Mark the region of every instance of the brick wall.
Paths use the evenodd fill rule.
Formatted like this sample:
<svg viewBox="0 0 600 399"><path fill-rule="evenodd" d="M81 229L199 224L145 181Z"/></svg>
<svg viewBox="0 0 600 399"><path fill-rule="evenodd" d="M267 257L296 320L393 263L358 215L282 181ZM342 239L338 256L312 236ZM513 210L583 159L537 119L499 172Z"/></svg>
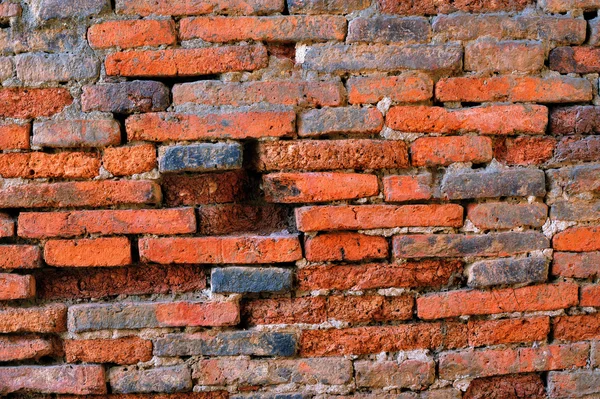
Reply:
<svg viewBox="0 0 600 399"><path fill-rule="evenodd" d="M600 397L600 96L600 21L598 0L157 0L0 0L0 394L11 398L104 399L550 399Z"/></svg>

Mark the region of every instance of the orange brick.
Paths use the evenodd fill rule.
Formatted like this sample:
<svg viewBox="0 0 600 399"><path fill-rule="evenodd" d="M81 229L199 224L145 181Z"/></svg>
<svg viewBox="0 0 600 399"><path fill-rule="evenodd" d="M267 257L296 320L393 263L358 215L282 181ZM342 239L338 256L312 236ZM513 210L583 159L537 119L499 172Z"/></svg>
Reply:
<svg viewBox="0 0 600 399"><path fill-rule="evenodd" d="M553 238L553 248L557 251L587 252L600 250L600 227L573 227L557 234Z"/></svg>
<svg viewBox="0 0 600 399"><path fill-rule="evenodd" d="M471 136L456 136L454 137L426 137L417 139L411 146L412 165L417 166L435 166L439 165L446 166L458 162L486 163L492 160L492 143L491 139L487 137Z"/></svg>
<svg viewBox="0 0 600 399"><path fill-rule="evenodd" d="M552 158L556 144L556 139L549 137L529 137L528 136L513 138L500 138L495 141L494 146L494 157L501 162L511 165L538 165L543 163Z"/></svg>
<svg viewBox="0 0 600 399"><path fill-rule="evenodd" d="M45 116L51 116L59 112L72 103L73 99L68 90L63 88L0 88L0 117L28 119Z"/></svg>
<svg viewBox="0 0 600 399"><path fill-rule="evenodd" d="M552 318L552 328L554 338L558 340L569 341L600 339L600 314L597 313L593 314L585 315L563 316Z"/></svg>
<svg viewBox="0 0 600 399"><path fill-rule="evenodd" d="M581 292L580 305L587 307L600 307L600 285L587 285L582 287L581 288Z"/></svg>
<svg viewBox="0 0 600 399"><path fill-rule="evenodd" d="M31 153L14 153L0 154L0 176L7 178L24 178L28 179L41 178L86 178L90 179L96 177L99 173L100 165L100 161L95 154L68 152L63 152L54 154L50 154L39 152Z"/></svg>
<svg viewBox="0 0 600 399"><path fill-rule="evenodd" d="M2 253L2 257L0 257L0 269L30 269L39 267L41 263L41 252L39 246L27 245L2 245L0 248L0 252Z"/></svg>
<svg viewBox="0 0 600 399"><path fill-rule="evenodd" d="M21 275L5 273L0 273L0 300L10 300L31 298L35 297L35 279L30 275Z"/></svg>
<svg viewBox="0 0 600 399"><path fill-rule="evenodd" d="M128 48L147 46L171 45L176 43L175 25L172 20L125 20L123 21L109 21L91 26L88 30L87 36L89 44L92 48L101 49L113 47Z"/></svg>
<svg viewBox="0 0 600 399"><path fill-rule="evenodd" d="M105 169L115 176L125 176L152 171L157 165L156 149L151 143L131 146L121 147L111 147L105 149L102 159L102 163Z"/></svg>
<svg viewBox="0 0 600 399"><path fill-rule="evenodd" d="M476 320L468 322L469 345L474 347L481 346L525 342L545 341L550 331L550 324L549 317L537 317L513 319L491 320Z"/></svg>
<svg viewBox="0 0 600 399"><path fill-rule="evenodd" d="M50 333L62 332L66 331L67 315L67 307L63 304L52 304L39 307L17 308L6 307L0 310L0 332L5 333L27 332Z"/></svg>
<svg viewBox="0 0 600 399"><path fill-rule="evenodd" d="M216 0L200 1L178 0L138 0L134 1L124 0L118 0L116 3L116 10L118 14L138 15L147 16L151 14L174 16L189 15L195 15L216 13L235 14L265 14L282 12L284 7L283 1L279 0Z"/></svg>
<svg viewBox="0 0 600 399"><path fill-rule="evenodd" d="M7 150L20 149L25 150L30 148L30 138L31 124L29 123L21 124L5 122L0 122L0 150Z"/></svg>
<svg viewBox="0 0 600 399"><path fill-rule="evenodd" d="M306 259L312 262L331 261L359 261L369 259L380 259L387 258L389 253L389 246L387 241L384 237L363 235L358 233L345 233L332 233L324 234L314 237L307 237L305 240L305 255Z"/></svg>
<svg viewBox="0 0 600 399"><path fill-rule="evenodd" d="M395 202L402 202L414 200L427 200L431 198L433 194L432 181L432 175L429 173L424 173L417 175L410 175L384 176L382 180L383 182L383 188L386 201Z"/></svg>
<svg viewBox="0 0 600 399"><path fill-rule="evenodd" d="M131 255L131 246L129 240L125 237L116 237L112 238L105 238L70 240L51 240L46 243L44 249L44 258L47 264L52 266L69 267L93 267L122 266L130 264L132 260Z"/></svg>
<svg viewBox="0 0 600 399"><path fill-rule="evenodd" d="M399 76L377 77L352 77L347 81L348 89L348 101L352 104L374 104L386 97L393 101L409 103L425 101L431 98L433 93L433 82L431 78L425 74L415 73L407 73Z"/></svg>
<svg viewBox="0 0 600 399"><path fill-rule="evenodd" d="M141 362L149 361L152 357L152 341L141 339L137 337L123 337L125 338L112 339L64 340L64 348L67 362L73 363L77 362L94 363L99 363L134 364Z"/></svg>

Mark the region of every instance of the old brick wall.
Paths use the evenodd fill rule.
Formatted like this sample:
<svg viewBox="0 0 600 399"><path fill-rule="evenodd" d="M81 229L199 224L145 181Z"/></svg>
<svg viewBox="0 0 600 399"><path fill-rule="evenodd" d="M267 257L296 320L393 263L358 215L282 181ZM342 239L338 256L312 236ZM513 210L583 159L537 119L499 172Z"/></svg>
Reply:
<svg viewBox="0 0 600 399"><path fill-rule="evenodd" d="M600 398L600 195L600 20L597 0L214 0L0 0L0 395L13 398L104 399L481 399Z"/></svg>

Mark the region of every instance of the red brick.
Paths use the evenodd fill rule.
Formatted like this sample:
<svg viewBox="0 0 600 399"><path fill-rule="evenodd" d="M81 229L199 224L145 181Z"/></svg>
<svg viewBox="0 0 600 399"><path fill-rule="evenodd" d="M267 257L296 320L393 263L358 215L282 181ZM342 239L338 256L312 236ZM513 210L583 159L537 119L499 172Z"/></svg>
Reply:
<svg viewBox="0 0 600 399"><path fill-rule="evenodd" d="M580 305L586 307L600 307L600 285L587 285L582 287L581 288L581 294Z"/></svg>
<svg viewBox="0 0 600 399"><path fill-rule="evenodd" d="M112 119L105 120L78 120L56 121L52 120L48 121L34 123L32 144L38 146L57 148L66 147L102 147L120 144L121 138L120 127L118 122Z"/></svg>
<svg viewBox="0 0 600 399"><path fill-rule="evenodd" d="M89 395L85 396L79 395L57 395L57 399L187 399L228 399L229 395L227 391L223 391L215 390L216 391L196 392L164 393L144 393L116 394L116 393L101 395Z"/></svg>
<svg viewBox="0 0 600 399"><path fill-rule="evenodd" d="M435 92L436 99L443 102L528 102L551 103L562 103L590 101L592 97L592 88L588 79L567 77L563 76L543 78L535 77L497 76L488 78L472 77L459 77L442 79L436 83Z"/></svg>
<svg viewBox="0 0 600 399"><path fill-rule="evenodd" d="M179 141L213 139L234 139L272 137L279 137L293 134L296 115L293 111L234 111L225 113L210 113L203 115L167 113L150 113L131 116L126 121L127 136L129 141L143 140L148 141Z"/></svg>
<svg viewBox="0 0 600 399"><path fill-rule="evenodd" d="M247 178L244 172L233 171L231 172L188 175L167 175L163 176L162 185L165 198L165 203L169 206L194 205L203 204L226 203L238 201L245 199L248 193L247 184Z"/></svg>
<svg viewBox="0 0 600 399"><path fill-rule="evenodd" d="M431 174L427 172L417 175L409 175L385 176L382 178L383 184L383 188L386 201L395 202L402 202L414 200L427 200L431 198L433 194L433 190L432 186L433 180Z"/></svg>
<svg viewBox="0 0 600 399"><path fill-rule="evenodd" d="M581 106L573 106L554 108L550 114L550 124L549 129L552 134L559 135L582 134L596 134L600 132L600 124L598 121L600 113L600 107L587 105Z"/></svg>
<svg viewBox="0 0 600 399"><path fill-rule="evenodd" d="M167 0L138 0L134 1L128 0L118 0L116 3L116 10L118 14L123 14L147 16L152 14L174 16L209 14L213 13L236 14L265 14L282 12L284 7L283 1L279 0L211 0L207 1Z"/></svg>
<svg viewBox="0 0 600 399"><path fill-rule="evenodd" d="M372 354L383 352L394 352L407 350L449 348L461 347L466 345L466 336L464 327L457 323L413 323L394 326L361 327L344 329L310 330L303 330L299 344L301 356L331 356L353 354L353 355Z"/></svg>
<svg viewBox="0 0 600 399"><path fill-rule="evenodd" d="M14 235L15 233L15 228L13 219L9 215L1 213L0 214L0 237L10 237Z"/></svg>
<svg viewBox="0 0 600 399"><path fill-rule="evenodd" d="M326 2L319 0L290 0L287 2L290 13L295 14L347 14L364 9L370 6L371 4L370 0L329 0Z"/></svg>
<svg viewBox="0 0 600 399"><path fill-rule="evenodd" d="M312 237L305 238L305 255L306 259L312 262L333 261L359 261L369 259L380 259L387 258L389 254L389 246L387 241L384 237L363 235L364 234L344 232L342 233L330 233Z"/></svg>
<svg viewBox="0 0 600 399"><path fill-rule="evenodd" d="M458 260L423 260L425 261L384 264L338 265L319 265L298 269L297 274L299 289L305 291L326 289L337 290L361 290L385 288L415 288L424 287L439 288L449 284L462 273L463 263Z"/></svg>
<svg viewBox="0 0 600 399"><path fill-rule="evenodd" d="M598 9L598 3L594 0L545 0L544 7L545 11L555 13L561 13L573 10L581 10L592 11Z"/></svg>
<svg viewBox="0 0 600 399"><path fill-rule="evenodd" d="M192 233L196 231L196 220L193 208L181 208L177 209L151 209L129 210L95 210L52 212L21 212L18 221L18 236L28 238L71 237L89 234L111 235L116 234L145 234L166 235Z"/></svg>
<svg viewBox="0 0 600 399"><path fill-rule="evenodd" d="M63 88L2 88L0 91L0 117L28 119L45 116L51 116L59 112L72 103L73 99L69 91Z"/></svg>
<svg viewBox="0 0 600 399"><path fill-rule="evenodd" d="M600 275L600 252L577 253L561 252L555 252L552 267L552 275L561 276L571 278L594 278Z"/></svg>
<svg viewBox="0 0 600 399"><path fill-rule="evenodd" d="M349 230L372 229L403 227L427 227L436 226L459 227L463 225L463 208L459 205L448 204L444 205L406 205L402 206L384 205L363 205L319 206L296 208L296 217L298 229L303 232L312 231Z"/></svg>
<svg viewBox="0 0 600 399"><path fill-rule="evenodd" d="M139 240L140 256L143 260L164 264L179 263L207 263L214 264L233 263L246 264L292 262L301 259L302 253L298 237L294 235L276 235L274 236L232 236L210 237L162 238L143 238Z"/></svg>
<svg viewBox="0 0 600 399"><path fill-rule="evenodd" d="M0 368L0 383L1 391L3 394L21 391L30 391L42 393L83 394L103 394L107 392L105 379L105 375L103 366L97 365L59 365L57 366L22 366L4 367Z"/></svg>
<svg viewBox="0 0 600 399"><path fill-rule="evenodd" d="M122 20L118 21L109 21L94 25L89 28L87 34L88 41L91 47L97 49L101 49L113 47L126 48L149 46L171 45L176 43L177 39L175 31L175 25L172 20Z"/></svg>
<svg viewBox="0 0 600 399"><path fill-rule="evenodd" d="M592 399L599 396L600 391L599 374L597 370L573 370L564 372L552 372L548 374L548 384L549 398L585 398Z"/></svg>
<svg viewBox="0 0 600 399"><path fill-rule="evenodd" d="M587 252L600 250L600 227L573 227L557 234L553 238L553 248L557 251Z"/></svg>
<svg viewBox="0 0 600 399"><path fill-rule="evenodd" d="M484 40L471 42L465 46L464 67L465 71L490 72L503 72L507 73L516 72L535 72L541 70L544 65L545 59L545 50L542 42L530 41L500 41Z"/></svg>
<svg viewBox="0 0 600 399"><path fill-rule="evenodd" d="M41 262L41 252L39 246L27 245L1 245L0 249L2 256L0 259L0 269L30 269L39 267Z"/></svg>
<svg viewBox="0 0 600 399"><path fill-rule="evenodd" d="M402 361L396 361L392 360L375 362L368 360L354 362L357 385L361 387L380 388L386 388L390 387L399 388L408 388L412 390L423 390L435 382L435 362L432 360L417 360L409 359Z"/></svg>
<svg viewBox="0 0 600 399"><path fill-rule="evenodd" d="M152 171L157 165L156 148L151 143L131 146L121 147L114 147L106 148L103 153L102 162L103 167L109 172L115 176L127 176Z"/></svg>
<svg viewBox="0 0 600 399"><path fill-rule="evenodd" d="M475 347L480 346L526 342L545 341L550 331L550 324L549 317L544 316L542 317L537 317L513 319L491 320L476 320L468 322L469 345Z"/></svg>
<svg viewBox="0 0 600 399"><path fill-rule="evenodd" d="M408 167L408 155L406 144L402 141L347 139L349 140L312 140L265 142L258 145L257 153L254 157L254 167L260 171L284 170L288 169L297 170L310 170L357 169L361 170L368 169L399 169Z"/></svg>
<svg viewBox="0 0 600 399"><path fill-rule="evenodd" d="M201 81L173 85L173 104L178 105L189 103L208 105L227 105L238 106L253 105L257 103L265 103L281 105L316 106L336 106L343 105L345 98L345 88L340 82L305 81L294 80L290 81L265 81L243 82Z"/></svg>
<svg viewBox="0 0 600 399"><path fill-rule="evenodd" d="M238 303L232 302L215 302L199 303L177 302L166 303L158 304L156 308L156 318L159 324L167 326L230 326L238 324L240 311Z"/></svg>
<svg viewBox="0 0 600 399"><path fill-rule="evenodd" d="M551 169L547 172L549 181L555 186L568 194L575 194L600 191L600 180L598 177L599 165L591 164L583 164L564 167L557 169Z"/></svg>
<svg viewBox="0 0 600 399"><path fill-rule="evenodd" d="M439 373L441 379L452 380L466 378L484 377L517 373L534 372L565 369L575 367L585 367L589 353L589 343L578 343L567 345L551 345L534 348L503 349L497 350L491 349L441 354L439 362Z"/></svg>
<svg viewBox="0 0 600 399"><path fill-rule="evenodd" d="M35 297L35 279L30 275L22 275L6 273L0 273L0 300L7 300L26 299Z"/></svg>
<svg viewBox="0 0 600 399"><path fill-rule="evenodd" d="M411 146L411 156L413 166L435 166L439 165L446 166L456 162L486 163L492 160L492 143L491 139L487 137L471 136L456 136L452 137L426 137L417 139Z"/></svg>
<svg viewBox="0 0 600 399"><path fill-rule="evenodd" d="M387 115L386 124L391 128L402 132L451 134L456 133L476 133L488 135L511 135L519 133L526 134L544 134L548 120L548 111L545 106L535 105L493 105L470 108L450 110L440 107L418 106L400 106L392 107Z"/></svg>
<svg viewBox="0 0 600 399"><path fill-rule="evenodd" d="M18 149L25 150L30 148L30 139L31 123L26 123L22 124L6 122L0 122L0 150L16 150Z"/></svg>
<svg viewBox="0 0 600 399"><path fill-rule="evenodd" d="M494 157L499 161L509 165L539 165L549 160L553 155L556 144L556 139L549 137L533 137L523 136L515 138L498 138L494 144Z"/></svg>
<svg viewBox="0 0 600 399"><path fill-rule="evenodd" d="M30 153L12 153L0 154L0 175L5 178L23 178L27 179L42 178L86 178L90 179L96 177L99 173L100 165L100 161L95 154L72 152L64 152L53 154L38 152Z"/></svg>
<svg viewBox="0 0 600 399"><path fill-rule="evenodd" d="M13 361L34 359L36 360L42 357L55 355L58 351L54 341L32 336L4 336L0 338L0 361L4 362L9 361Z"/></svg>
<svg viewBox="0 0 600 399"><path fill-rule="evenodd" d="M0 208L50 208L81 207L85 206L98 207L123 204L134 204L159 203L161 198L160 188L156 183L149 181L87 181L85 182L71 182L23 185L10 187L0 190Z"/></svg>
<svg viewBox="0 0 600 399"><path fill-rule="evenodd" d="M513 11L520 10L526 7L530 0L504 0L493 2L474 2L467 0L454 1L450 0L434 1L436 0L424 0L417 2L405 2L401 0L378 0L379 5L382 12L405 15L417 15L446 14L457 11L462 11L472 13L508 11Z"/></svg>
<svg viewBox="0 0 600 399"><path fill-rule="evenodd" d="M548 213L548 209L546 205L541 203L525 203L515 204L496 202L489 202L491 203L470 204L468 208L468 219L477 227L484 230L503 229L509 229L526 226L535 227L542 227L546 221Z"/></svg>
<svg viewBox="0 0 600 399"><path fill-rule="evenodd" d="M266 67L268 62L267 51L263 45L250 45L248 46L232 46L189 49L141 50L114 53L107 56L105 62L106 74L130 77L159 77L196 76L247 70L249 71Z"/></svg>
<svg viewBox="0 0 600 399"><path fill-rule="evenodd" d="M552 327L554 339L566 341L576 341L583 340L600 339L600 314L596 314L569 316L563 316L552 318Z"/></svg>
<svg viewBox="0 0 600 399"><path fill-rule="evenodd" d="M6 307L0 310L0 333L28 332L47 333L66 332L67 308L64 304L52 304L39 307L19 308L14 308Z"/></svg>
<svg viewBox="0 0 600 399"><path fill-rule="evenodd" d="M352 104L374 104L380 101L384 98L388 98L393 101L411 103L429 100L432 96L433 92L433 80L427 75L419 73L406 73L398 76L374 77L352 77L347 80L348 92L348 101Z"/></svg>
<svg viewBox="0 0 600 399"><path fill-rule="evenodd" d="M331 40L339 41L344 40L346 32L346 19L341 16L275 16L271 17L207 17L185 18L180 21L180 36L182 40L194 39L198 38L208 42L226 42L252 40L257 41L282 42L326 41Z"/></svg>
<svg viewBox="0 0 600 399"><path fill-rule="evenodd" d="M298 118L298 135L302 137L316 137L325 135L344 134L361 134L365 135L379 133L383 126L383 117L381 113L377 108L340 107L334 108L325 108L308 110L300 114Z"/></svg>
<svg viewBox="0 0 600 399"><path fill-rule="evenodd" d="M423 296L417 299L417 309L419 317L423 319L450 318L465 315L476 315L518 312L556 310L570 307L578 304L578 285L571 283L560 283L556 284L547 284L517 288L506 288L489 291L471 290L462 290L431 294Z"/></svg>
<svg viewBox="0 0 600 399"><path fill-rule="evenodd" d="M596 73L600 71L600 48L592 47L559 47L551 50L549 57L549 63L550 69L563 73L577 73L581 74Z"/></svg>
<svg viewBox="0 0 600 399"><path fill-rule="evenodd" d="M152 358L152 342L134 336L114 339L99 339L77 340L70 339L64 341L64 349L67 362L72 363L78 362L91 363L100 363L133 364L148 361Z"/></svg>
<svg viewBox="0 0 600 399"><path fill-rule="evenodd" d="M201 235L223 235L236 233L251 232L266 234L284 230L288 227L289 210L285 206L273 205L258 206L238 204L223 204L221 205L212 205L200 206L198 209L198 233Z"/></svg>
<svg viewBox="0 0 600 399"><path fill-rule="evenodd" d="M131 245L128 238L124 237L115 237L113 238L104 238L69 240L50 240L45 244L44 251L44 259L48 265L63 267L92 267L123 266L132 263L131 252Z"/></svg>
<svg viewBox="0 0 600 399"><path fill-rule="evenodd" d="M563 137L556 145L553 158L551 160L551 164L582 162L595 162L600 156L600 138L596 136L590 136L586 137Z"/></svg>
<svg viewBox="0 0 600 399"><path fill-rule="evenodd" d="M322 202L350 199L354 199L373 196L379 194L379 189L377 176L366 174L313 172L315 173L274 173L263 176L263 189L265 193L265 197L268 202L283 203L299 203Z"/></svg>
<svg viewBox="0 0 600 399"><path fill-rule="evenodd" d="M533 399L546 399L547 397L544 385L539 375L535 374L523 374L525 375L501 376L475 379L470 383L463 399L480 399L489 398L518 399L522 398Z"/></svg>

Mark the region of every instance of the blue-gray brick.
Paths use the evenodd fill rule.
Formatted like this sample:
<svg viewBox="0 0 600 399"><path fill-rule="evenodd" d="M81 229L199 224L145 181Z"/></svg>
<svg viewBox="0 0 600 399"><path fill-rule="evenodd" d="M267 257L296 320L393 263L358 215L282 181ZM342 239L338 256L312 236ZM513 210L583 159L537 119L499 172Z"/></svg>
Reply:
<svg viewBox="0 0 600 399"><path fill-rule="evenodd" d="M571 221L590 222L596 222L600 217L600 201L591 202L575 201L577 202L561 201L552 205L550 213L550 218L557 220Z"/></svg>
<svg viewBox="0 0 600 399"><path fill-rule="evenodd" d="M230 399L301 399L310 398L311 396L298 393L283 393L279 394L275 393L251 393L249 394L243 394L231 396Z"/></svg>
<svg viewBox="0 0 600 399"><path fill-rule="evenodd" d="M134 304L118 303L116 304L84 304L71 306L68 310L68 329L72 332L78 332L107 329L133 329L158 327L159 323L156 318L155 309L156 305L153 303L140 303Z"/></svg>
<svg viewBox="0 0 600 399"><path fill-rule="evenodd" d="M20 54L15 57L17 76L20 80L26 83L61 82L65 82L90 79L95 78L99 75L100 67L100 63L98 59L92 55L88 55L64 53L53 54L39 53L30 53L28 54Z"/></svg>
<svg viewBox="0 0 600 399"><path fill-rule="evenodd" d="M238 169L242 167L242 146L238 143L204 143L191 145L167 147L160 158L159 167L162 172L204 171Z"/></svg>
<svg viewBox="0 0 600 399"><path fill-rule="evenodd" d="M190 370L184 365L179 366L166 367L144 370L137 370L131 367L112 368L109 372L110 385L113 393L150 393L154 392L161 393L168 393L188 391L193 387Z"/></svg>
<svg viewBox="0 0 600 399"><path fill-rule="evenodd" d="M97 14L106 9L110 9L110 2L107 0L32 0L32 7L38 19L44 20L73 18L82 17L86 17Z"/></svg>
<svg viewBox="0 0 600 399"><path fill-rule="evenodd" d="M218 333L214 335L200 334L171 334L154 341L154 356L192 356L196 355L211 356L237 356L241 355L260 356L293 356L296 351L296 334L281 332L238 331Z"/></svg>
<svg viewBox="0 0 600 399"><path fill-rule="evenodd" d="M508 258L478 261L471 265L468 275L468 285L471 287L484 287L498 285L508 285L524 283L545 282L548 275L548 261L542 257L529 257L520 259Z"/></svg>
<svg viewBox="0 0 600 399"><path fill-rule="evenodd" d="M277 292L290 290L292 285L292 274L290 269L276 268L226 267L228 268L217 268L212 270L211 279L212 292L221 293L248 293L271 292Z"/></svg>
<svg viewBox="0 0 600 399"><path fill-rule="evenodd" d="M128 114L136 112L151 112L162 111L169 107L170 100L168 87L161 82L149 81L134 81L128 82L101 84L85 86L81 97L82 105L82 110L86 112L93 111L97 111L110 112L122 114Z"/></svg>
<svg viewBox="0 0 600 399"><path fill-rule="evenodd" d="M546 194L545 183L545 173L541 170L520 168L522 169L512 169L491 171L455 172L449 172L444 176L441 187L443 196L449 199L492 198L510 196L518 196L522 197L531 196L542 197Z"/></svg>

